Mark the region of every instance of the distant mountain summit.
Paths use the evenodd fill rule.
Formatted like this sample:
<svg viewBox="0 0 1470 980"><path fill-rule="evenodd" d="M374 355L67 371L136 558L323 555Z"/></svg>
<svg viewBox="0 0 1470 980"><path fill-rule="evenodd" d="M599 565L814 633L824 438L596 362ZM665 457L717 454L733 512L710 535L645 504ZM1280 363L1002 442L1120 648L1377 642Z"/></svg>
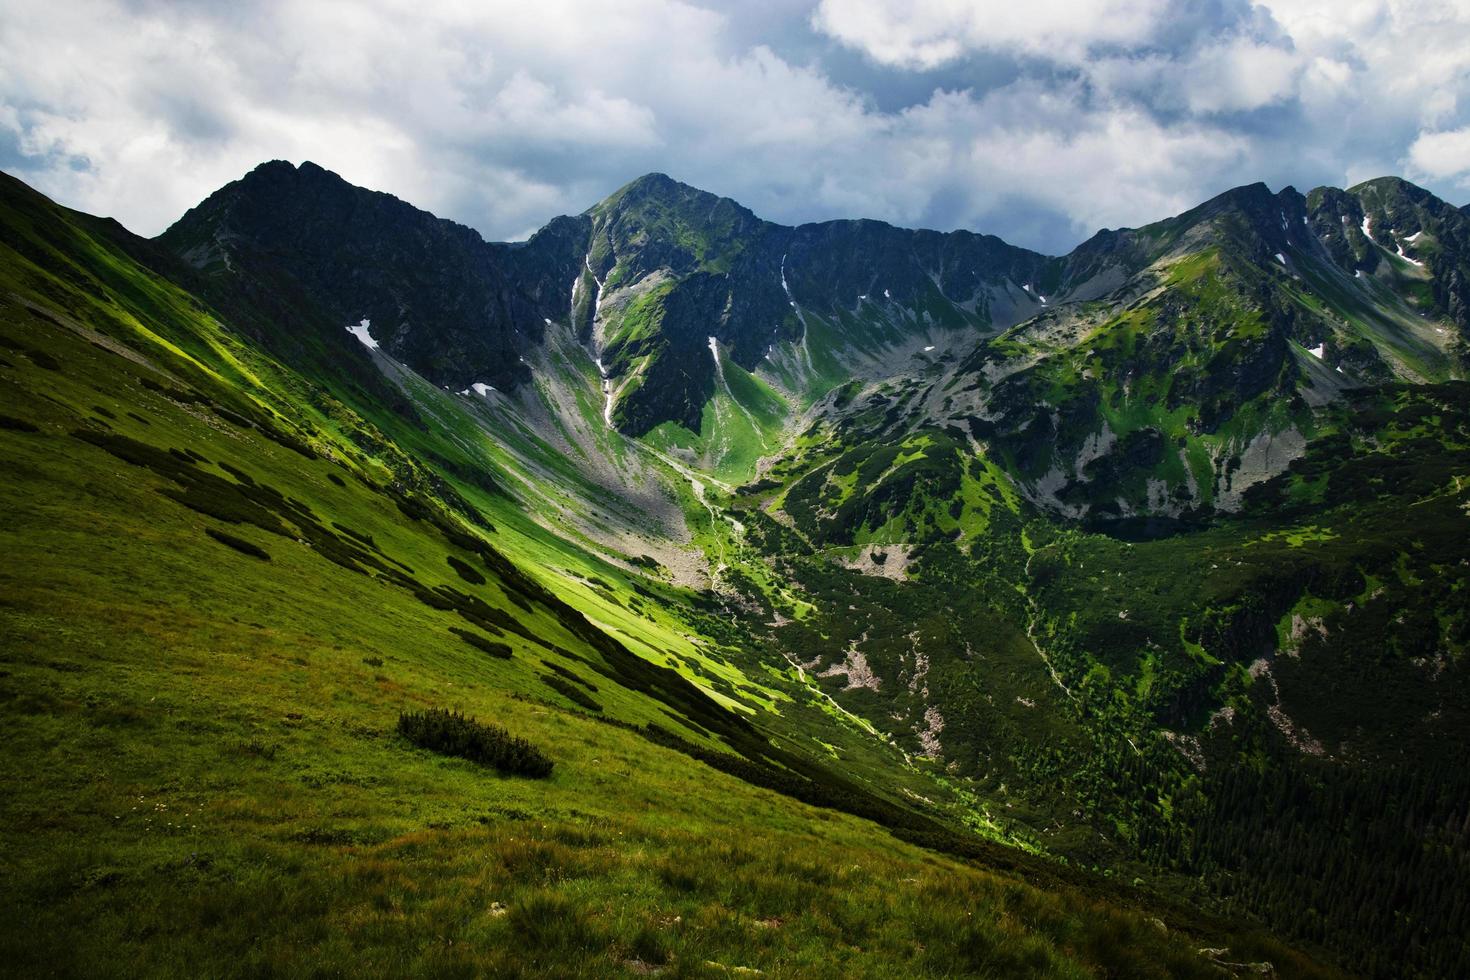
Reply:
<svg viewBox="0 0 1470 980"><path fill-rule="evenodd" d="M867 219L788 226L767 222L738 204L656 173L637 178L579 216L555 218L523 244L496 243L385 194L358 188L312 163L263 165L209 197L162 235L160 242L218 284L268 284L318 310L333 330L365 320L381 349L432 381L456 391L478 384L513 393L534 380L531 366L560 332L597 367L605 423L637 437L668 423L708 437L707 408L728 383L725 368L753 376L775 415L799 416L853 377L877 378L912 355L958 345L969 381L911 410L910 423L944 418L1003 448L1035 501L1071 513L1181 512L1239 504L1236 469L1245 483L1275 470L1267 446L1289 455L1303 438L1305 413L1347 386L1392 378L1429 381L1463 372L1470 328L1470 221L1462 211L1395 177L1351 187L1272 191L1261 183L1236 188L1176 217L1139 228L1102 231L1062 258L1045 256L982 234L902 229Z"/></svg>
<svg viewBox="0 0 1470 980"><path fill-rule="evenodd" d="M912 313L915 320L983 330L1009 324L1042 305L1038 297L1055 280L1054 261L989 236L904 230L876 221L836 221L790 228L761 220L736 203L653 173L628 184L580 216L556 218L523 245L487 243L471 230L414 208L388 195L357 188L310 162L297 167L280 161L264 164L211 196L164 233L162 243L213 277L241 274L289 281L343 323L369 319L373 337L388 351L437 382L456 388L484 380L508 389L529 380L520 358L541 342L547 321L568 323L597 354L620 391L613 418L634 435L670 419L695 429L715 381L709 336L746 369L753 369L777 344L801 341L804 309L827 316Z"/></svg>
<svg viewBox="0 0 1470 980"><path fill-rule="evenodd" d="M521 351L540 337L541 310L525 289L516 248L484 242L475 231L417 209L390 195L362 189L309 162L298 167L278 160L262 165L209 197L167 230L159 241L199 268L217 278L272 282L307 297L338 324L370 320L372 335L387 349L439 381L467 381L467 371L507 388L528 378L517 358Z"/></svg>

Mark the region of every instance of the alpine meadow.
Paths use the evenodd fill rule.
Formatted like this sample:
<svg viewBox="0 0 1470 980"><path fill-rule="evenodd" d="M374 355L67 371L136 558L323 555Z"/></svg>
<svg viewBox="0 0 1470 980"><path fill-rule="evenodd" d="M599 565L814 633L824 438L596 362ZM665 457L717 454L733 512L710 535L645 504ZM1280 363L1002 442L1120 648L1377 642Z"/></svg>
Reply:
<svg viewBox="0 0 1470 980"><path fill-rule="evenodd" d="M417 206L334 161L258 161L143 236L79 207L78 174L107 173L107 158L39 170L41 104L18 94L23 71L0 70L0 759L0 974L21 977L1467 977L1470 964L1470 207L1447 202L1418 150L1402 173L1301 191L1281 183L1218 184L1170 217L1098 232L1058 255L983 233L746 205L654 171L503 242ZM832 0L796 23L853 82L910 75L954 94L988 71L999 14L920 45L920 20L865 48ZM797 94L814 85L777 45L760 71ZM543 191L496 177L484 192L535 213ZM1091 79L1110 34L1066 69ZM499 154L477 134L453 152ZM623 113L610 80L598 112Z"/></svg>

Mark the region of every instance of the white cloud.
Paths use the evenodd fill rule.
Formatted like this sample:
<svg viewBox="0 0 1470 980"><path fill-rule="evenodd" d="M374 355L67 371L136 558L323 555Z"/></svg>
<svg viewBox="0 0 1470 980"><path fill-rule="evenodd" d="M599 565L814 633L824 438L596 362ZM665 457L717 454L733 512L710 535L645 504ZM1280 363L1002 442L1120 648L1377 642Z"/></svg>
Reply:
<svg viewBox="0 0 1470 980"><path fill-rule="evenodd" d="M546 32L528 15L509 8L481 16L471 7L441 7L423 15L393 0L370 5L258 3L227 14L204 9L92 1L76 4L22 4L0 18L0 91L22 150L42 161L22 174L75 206L114 214L140 231L152 234L208 192L267 158L312 159L350 178L491 228L521 227L564 203L565 178L517 166L514 157L618 160L620 155L661 145L656 112L633 94L609 92L587 53L606 43L625 50L616 67L625 73L657 63L666 38L654 32L598 35L591 19L563 4L563 30ZM719 18L686 5L651 0L624 5L628 18L708 35L719 29Z"/></svg>
<svg viewBox="0 0 1470 980"><path fill-rule="evenodd" d="M1099 3L1040 0L1025 3L953 0L922 0L918 4L893 0L822 0L813 18L814 27L882 64L914 70L932 69L975 52L1018 53L1079 71L1090 83L1113 95L1128 93L1142 100L1196 114L1249 111L1286 100L1295 94L1295 82L1307 63L1303 55L1256 17L1246 15L1203 25L1172 50L1164 38L1183 16L1170 0L1109 0Z"/></svg>
<svg viewBox="0 0 1470 980"><path fill-rule="evenodd" d="M1421 134L1410 147L1408 157L1411 167L1416 171L1431 178L1463 178L1462 185L1470 180L1470 126L1462 129Z"/></svg>
<svg viewBox="0 0 1470 980"><path fill-rule="evenodd" d="M1292 39L1295 47L1334 67L1313 74L1318 84L1370 110L1375 103L1425 125L1454 115L1470 90L1470 5L1461 2L1413 0L1264 0L1264 5Z"/></svg>
<svg viewBox="0 0 1470 980"><path fill-rule="evenodd" d="M1124 105L1084 108L1076 90L1049 92L1030 82L1000 90L979 101L956 95L938 98L906 115L906 120L920 135L962 132L967 135L951 158L946 180L981 189L972 199L973 215L978 219L1016 197L1068 216L1078 237L1104 227L1135 226L1182 211L1199 202L1201 184L1220 187L1226 173L1248 155L1248 142L1199 125L1165 126L1138 109Z"/></svg>
<svg viewBox="0 0 1470 980"><path fill-rule="evenodd" d="M990 2L827 0L787 13L802 41L760 33L764 8L719 13L687 0L609 0L592 11L575 0L546 0L533 9L511 4L246 0L229 7L144 0L74 0L56 5L0 0L0 148L9 169L70 206L115 216L140 232L153 234L209 192L268 158L307 159L498 237L520 236L556 213L580 211L628 179L653 169L734 198L777 221L853 216L994 232L1022 244L1060 251L1099 226L1138 225L1250 180L1340 183L1405 168L1446 192L1465 178L1456 138L1470 125L1470 13L1463 5L1384 0L1220 0L1207 6L1164 0ZM975 58L1009 66L981 85Z"/></svg>
<svg viewBox="0 0 1470 980"><path fill-rule="evenodd" d="M1211 42L1200 48L1173 53L1124 54L1093 60L1085 66L1084 75L1093 87L1115 99L1123 99L1158 110L1200 116L1247 112L1287 101L1297 95L1298 80L1305 69L1301 55L1278 45L1262 43L1241 36Z"/></svg>
<svg viewBox="0 0 1470 980"><path fill-rule="evenodd" d="M815 28L885 64L910 68L934 68L974 51L1013 51L1064 61L1080 61L1092 47L1108 45L1134 46L1146 42L1157 31L1169 0L1096 0L1087 4L1068 0L1029 0L1023 3L998 0L821 0L811 19Z"/></svg>
<svg viewBox="0 0 1470 980"><path fill-rule="evenodd" d="M1296 77L1301 70L1301 58L1297 53L1274 45L1256 43L1248 39L1238 38L1227 42L1211 45L1197 52L1183 67L1181 82L1191 111L1198 114L1252 110L1283 101L1294 94Z"/></svg>

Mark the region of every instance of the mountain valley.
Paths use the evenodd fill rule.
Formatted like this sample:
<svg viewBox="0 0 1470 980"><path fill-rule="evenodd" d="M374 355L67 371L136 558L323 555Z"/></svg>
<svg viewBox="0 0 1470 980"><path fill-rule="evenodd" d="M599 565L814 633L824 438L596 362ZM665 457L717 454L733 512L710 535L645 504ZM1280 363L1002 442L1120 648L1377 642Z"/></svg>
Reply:
<svg viewBox="0 0 1470 980"><path fill-rule="evenodd" d="M1065 256L1044 256L984 234L906 230L868 219L784 226L658 173L639 178L579 215L556 217L523 242L499 243L315 166L271 161L217 191L153 240L53 203L12 177L0 176L0 440L6 461L1 684L11 735L6 752L4 960L22 974L319 973L526 975L1454 976L1470 973L1470 663L1470 214L1397 177L1306 193L1251 184L1144 228L1102 230ZM503 727L549 758L550 772L513 776L414 736L411 715L443 709Z"/></svg>

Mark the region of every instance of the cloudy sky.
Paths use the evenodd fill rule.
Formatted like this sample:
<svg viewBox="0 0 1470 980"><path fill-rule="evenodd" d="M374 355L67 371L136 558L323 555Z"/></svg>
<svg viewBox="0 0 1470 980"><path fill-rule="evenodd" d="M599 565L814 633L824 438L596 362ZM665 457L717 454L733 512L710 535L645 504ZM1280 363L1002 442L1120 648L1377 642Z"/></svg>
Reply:
<svg viewBox="0 0 1470 980"><path fill-rule="evenodd" d="M266 159L313 160L357 183L384 190L497 238L521 238L554 214L580 211L631 178L654 169L743 202L765 217L785 222L865 216L912 226L979 229L1046 252L1064 251L1100 227L1136 225L1180 211L1227 187L1256 180L1304 189L1397 172L1460 205L1470 199L1470 0L907 0L602 0L598 1L265 0L0 0L0 166L67 205L116 217L138 232L153 235L212 190Z"/></svg>

